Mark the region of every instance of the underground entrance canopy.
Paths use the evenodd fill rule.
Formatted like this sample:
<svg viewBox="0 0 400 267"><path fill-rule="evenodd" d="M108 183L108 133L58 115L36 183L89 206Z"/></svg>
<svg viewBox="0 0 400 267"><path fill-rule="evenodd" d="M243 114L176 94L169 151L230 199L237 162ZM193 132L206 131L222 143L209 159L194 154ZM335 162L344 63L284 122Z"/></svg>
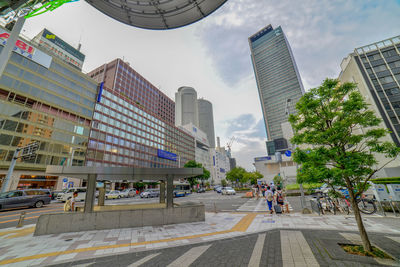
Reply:
<svg viewBox="0 0 400 267"><path fill-rule="evenodd" d="M121 22L137 27L148 29L171 29L187 25L202 19L214 11L226 2L228 0L138 0L85 0L90 4L105 14Z"/></svg>

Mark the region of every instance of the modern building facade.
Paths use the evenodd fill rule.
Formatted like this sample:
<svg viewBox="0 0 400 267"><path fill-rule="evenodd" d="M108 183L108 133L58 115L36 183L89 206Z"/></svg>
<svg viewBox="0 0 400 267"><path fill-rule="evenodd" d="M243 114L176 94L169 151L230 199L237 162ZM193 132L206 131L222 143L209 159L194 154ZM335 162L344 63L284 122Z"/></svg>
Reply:
<svg viewBox="0 0 400 267"><path fill-rule="evenodd" d="M292 157L288 157L284 154L280 155L281 163L277 162L277 160L275 155L259 157L254 158L254 162L253 164L257 171L263 175L262 181L269 184L269 183L273 182L273 178L277 175L280 175L286 184L296 183L296 179L297 170L296 163L292 161Z"/></svg>
<svg viewBox="0 0 400 267"><path fill-rule="evenodd" d="M198 106L198 114L199 128L207 134L207 138L209 142L211 148L215 148L215 134L214 129L213 110L212 103L209 101L202 98L201 98L197 100Z"/></svg>
<svg viewBox="0 0 400 267"><path fill-rule="evenodd" d="M207 135L200 129L196 126L191 123L180 127L181 128L188 133L194 137L195 141L195 160L197 163L201 163L205 168L211 172L212 167L210 155L210 147L209 143L207 139ZM212 179L212 174L210 178Z"/></svg>
<svg viewBox="0 0 400 267"><path fill-rule="evenodd" d="M42 49L49 53L53 56L57 57L72 66L80 70L82 69L85 58L85 55L81 53L78 49L76 49L64 41L59 37L48 30L44 28L39 34L31 40Z"/></svg>
<svg viewBox="0 0 400 267"><path fill-rule="evenodd" d="M98 72L103 68L97 68L88 74L101 83L96 105L90 135L87 157L87 166L126 166L156 168L163 168L182 167L187 161L195 159L195 139L183 130L176 127L163 116L158 114L159 110L151 107L155 106L149 103L150 110L128 96L139 95L135 90L148 90L152 92L141 92L140 94L149 95L161 95L162 93L147 81L146 89L133 87L123 88L116 82L113 89L105 86L109 78L104 77L109 73L106 67L104 72ZM130 68L129 73L137 73L121 60L112 61ZM115 69L120 67L111 65L111 75L115 75Z"/></svg>
<svg viewBox="0 0 400 267"><path fill-rule="evenodd" d="M198 127L199 125L199 117L197 99L197 93L194 88L190 87L180 87L175 94L175 124L177 126L181 126L186 125L191 123Z"/></svg>
<svg viewBox="0 0 400 267"><path fill-rule="evenodd" d="M375 112L376 116L382 119L382 123L378 126L381 128L387 128L391 133L385 137L385 141L391 141L400 146L400 52L400 36L392 38L361 47L356 49L342 61L341 66L342 71L339 76L340 82L353 82L357 83L357 88L369 105L369 108ZM389 177L400 173L400 167L399 159L391 163L376 176L380 177ZM384 163L388 160L379 154L376 155L378 162Z"/></svg>
<svg viewBox="0 0 400 267"><path fill-rule="evenodd" d="M116 59L111 62L103 65L90 72L88 75L100 83L104 81L104 87L117 92L115 93L131 100L138 106L159 117L165 122L173 124L175 123L175 102L172 100L132 68L130 64L120 59Z"/></svg>
<svg viewBox="0 0 400 267"><path fill-rule="evenodd" d="M28 40L21 38L17 41L15 49L6 65L5 71L0 80L0 180L4 179L16 148L21 147L33 142L39 142L40 145L35 157L27 161L18 160L8 189L23 188L62 188L63 181L69 183L77 182L67 178L55 176L46 176L45 171L46 165L67 165L84 166L90 128L98 86L97 82L91 79L74 67L57 58L51 56ZM0 52L9 37L9 32L0 27Z"/></svg>
<svg viewBox="0 0 400 267"><path fill-rule="evenodd" d="M275 150L283 150L287 148L287 143L283 138L283 134L281 124L287 120L287 103L290 102L290 114L295 113L295 104L304 93L302 82L288 41L280 26L275 29L269 25L248 38L251 52L251 57L255 74L267 134L267 138L270 146L274 146L274 149L269 150L270 153Z"/></svg>

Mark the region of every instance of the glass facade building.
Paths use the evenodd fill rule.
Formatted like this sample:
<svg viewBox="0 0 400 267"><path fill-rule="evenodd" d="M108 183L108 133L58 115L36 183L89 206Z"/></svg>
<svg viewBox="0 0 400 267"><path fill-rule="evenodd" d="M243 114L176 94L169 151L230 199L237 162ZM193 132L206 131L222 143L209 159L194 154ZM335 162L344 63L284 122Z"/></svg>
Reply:
<svg viewBox="0 0 400 267"><path fill-rule="evenodd" d="M158 168L182 167L187 161L195 159L195 140L191 135L176 127L174 121L175 103L134 70L126 63L119 59L118 59L99 67L88 74L97 81L103 84L98 96L93 119L88 149L87 166L128 166Z"/></svg>
<svg viewBox="0 0 400 267"><path fill-rule="evenodd" d="M98 102L95 107L95 112L93 117L92 126L88 148L87 161L87 166L128 166L158 168L163 168L183 166L188 160L194 160L194 138L180 129L145 110L133 101L115 91L104 88ZM164 158L159 156L160 151L169 151L179 156L174 159Z"/></svg>
<svg viewBox="0 0 400 267"><path fill-rule="evenodd" d="M16 147L21 147L38 140L40 146L35 157L27 161L18 160L14 171L15 177L11 183L12 189L19 187L48 187L52 188L57 187L58 177L50 177L43 174L47 165L65 165L84 166L90 128L97 91L97 83L79 71L58 59L49 57L51 63L48 68L23 55L13 52L0 79L0 179L4 178ZM30 43L24 40L28 44L33 46L37 53L44 53ZM4 48L0 44L0 51Z"/></svg>
<svg viewBox="0 0 400 267"><path fill-rule="evenodd" d="M391 137L396 144L400 147L400 36L395 37L355 49L354 53L351 56L355 61L363 79L354 80L355 75L353 73L353 81L357 82L360 86L360 82L365 82L374 103L387 128L391 131Z"/></svg>
<svg viewBox="0 0 400 267"><path fill-rule="evenodd" d="M287 121L287 103L290 102L290 113L295 112L295 105L304 92L303 86L301 80L290 46L287 39L280 26L275 29L269 25L248 38L251 52L251 57L255 74L261 104L267 133L267 138L270 142L283 137L281 124Z"/></svg>
<svg viewBox="0 0 400 267"><path fill-rule="evenodd" d="M166 122L174 124L175 122L175 102L172 100L133 69L130 64L120 59L116 59L111 62L103 65L90 72L88 75L100 83L100 82L104 82L105 87L131 100L141 107L158 116Z"/></svg>

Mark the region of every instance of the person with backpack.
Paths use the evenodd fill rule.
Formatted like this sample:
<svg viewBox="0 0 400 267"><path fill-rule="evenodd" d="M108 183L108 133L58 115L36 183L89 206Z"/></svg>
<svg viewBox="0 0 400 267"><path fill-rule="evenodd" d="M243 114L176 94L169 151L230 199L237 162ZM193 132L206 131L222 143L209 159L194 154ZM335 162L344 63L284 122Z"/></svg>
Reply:
<svg viewBox="0 0 400 267"><path fill-rule="evenodd" d="M280 207L282 211L284 204L286 208L286 212L289 213L288 203L285 200L285 195L283 191L282 191L280 186L277 186L277 189L275 193L275 199L278 206L280 206Z"/></svg>
<svg viewBox="0 0 400 267"><path fill-rule="evenodd" d="M75 211L75 209L76 197L78 196L78 192L75 191L73 194L72 198L68 199L65 203L64 206L64 211L66 212L71 211Z"/></svg>
<svg viewBox="0 0 400 267"><path fill-rule="evenodd" d="M273 214L272 203L273 205L274 196L273 198L273 193L270 189L270 186L267 186L265 194L266 199L270 213L271 214Z"/></svg>

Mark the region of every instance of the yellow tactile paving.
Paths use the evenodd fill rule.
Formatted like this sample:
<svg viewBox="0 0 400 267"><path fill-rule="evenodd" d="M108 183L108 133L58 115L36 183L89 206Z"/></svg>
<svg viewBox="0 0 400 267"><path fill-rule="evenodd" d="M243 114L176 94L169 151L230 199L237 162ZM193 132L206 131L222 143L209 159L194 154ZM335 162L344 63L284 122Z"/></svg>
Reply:
<svg viewBox="0 0 400 267"><path fill-rule="evenodd" d="M169 242L181 240L192 239L223 234L239 231L240 232L245 232L257 215L258 214L252 213L253 214L248 214L241 219L232 229L228 230L221 231L201 234L164 239L124 244L109 245L76 249L64 251L46 253L28 256L0 261L0 265L15 263L24 261L37 259L54 256L58 256L67 254L84 252L88 251L92 251L108 249L125 247L145 245L165 242Z"/></svg>

